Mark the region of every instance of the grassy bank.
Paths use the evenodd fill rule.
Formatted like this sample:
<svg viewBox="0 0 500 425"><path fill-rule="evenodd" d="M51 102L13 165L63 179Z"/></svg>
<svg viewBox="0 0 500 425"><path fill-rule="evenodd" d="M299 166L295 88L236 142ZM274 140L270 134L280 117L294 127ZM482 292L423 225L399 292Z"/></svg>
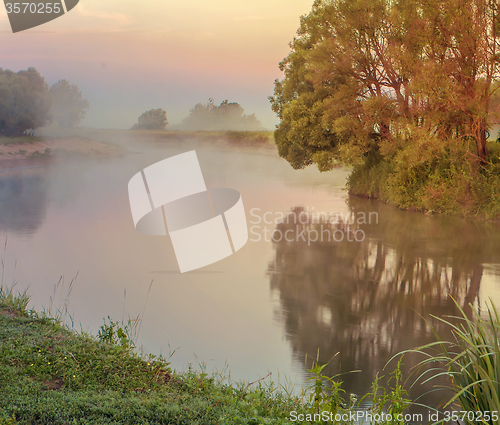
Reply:
<svg viewBox="0 0 500 425"><path fill-rule="evenodd" d="M181 375L173 372L164 358L153 356L137 356L123 340L114 339L112 326L102 327L99 339L69 330L53 319L26 309L28 298L24 296L13 296L3 291L0 306L0 423L43 424L231 424L284 423L285 418L293 408L295 401L258 384L253 388L233 387L220 383L204 374L189 371Z"/></svg>
<svg viewBox="0 0 500 425"><path fill-rule="evenodd" d="M241 424L288 424L293 411L296 418L303 415L305 423L347 423L343 421L322 421L313 415L323 411L342 414L355 410L359 405L355 398L345 403L340 381L322 375L323 366L313 364L309 384L300 395L295 396L277 390L268 379L250 383L228 384L224 379L191 370L181 373L174 372L166 359L152 355L140 356L133 351L133 345L122 327L112 321L102 326L97 337L75 332L54 319L27 308L29 298L24 294L13 295L12 291L1 288L0 293L0 424ZM374 411L403 411L409 404L396 371L394 388L382 397L379 388L376 382L373 394L369 395Z"/></svg>
<svg viewBox="0 0 500 425"><path fill-rule="evenodd" d="M42 137L30 136L20 136L18 137L0 137L0 145L14 145L31 144L43 141L44 140Z"/></svg>
<svg viewBox="0 0 500 425"><path fill-rule="evenodd" d="M341 387L341 376L327 377L322 372L325 366L313 362L307 384L298 396L279 390L264 379L251 383L225 384L225 378L191 370L181 373L172 370L167 359L152 355L137 355L127 329L110 320L101 327L97 337L71 330L46 314L27 309L29 299L25 293L15 295L4 287L0 287L0 425L25 424L250 424L287 424L291 422L315 424L354 424L351 414L357 414L363 401L372 417L383 412L386 416L376 424L403 424L411 403L405 390L399 362L389 374L388 389L380 385L383 376L378 375L371 392L360 400L345 394ZM426 354L416 371L416 381L429 379L429 375L447 375L454 395L444 406L445 411L472 412L464 417L465 424L483 423L499 425L500 317L493 306L488 311L488 319L482 319L475 309L473 322L460 307L461 316L447 322L455 338L454 342L443 341L436 333L437 341L412 351ZM477 418L476 412L489 412L488 417ZM321 412L329 412L327 420Z"/></svg>
<svg viewBox="0 0 500 425"><path fill-rule="evenodd" d="M140 142L181 143L184 141L196 141L202 143L232 146L233 147L266 147L275 149L274 135L274 131L183 131L161 130L135 130L113 129L96 129L83 127L67 128L56 128L48 127L40 129L40 134L46 137L86 137L97 141L121 143L125 140L135 140Z"/></svg>
<svg viewBox="0 0 500 425"><path fill-rule="evenodd" d="M42 128L39 132L41 136L37 137L26 136L12 137L0 137L0 160L6 168L15 165L20 161L43 160L47 162L51 161L68 160L123 155L127 153L126 143L130 141L160 145L172 144L177 146L187 143L193 143L240 149L259 150L274 152L275 148L273 132L265 131L199 131L195 132L183 131L148 130L123 130L76 128ZM18 160L15 164L12 160Z"/></svg>
<svg viewBox="0 0 500 425"><path fill-rule="evenodd" d="M367 155L361 164L356 165L348 180L348 187L351 194L378 199L396 205L403 209L408 210L499 220L500 216L500 143L489 142L488 147L490 154L487 161L481 162L465 147L453 142L443 143L432 138L423 139L399 148L390 153L374 150Z"/></svg>
<svg viewBox="0 0 500 425"><path fill-rule="evenodd" d="M4 137L0 138L0 160L3 169L17 166L21 163L28 165L32 164L34 159L38 163L51 163L61 161L78 160L87 158L106 157L121 155L125 153L124 149L116 145L100 142L84 137L66 136L68 137L38 137L23 136L19 137Z"/></svg>

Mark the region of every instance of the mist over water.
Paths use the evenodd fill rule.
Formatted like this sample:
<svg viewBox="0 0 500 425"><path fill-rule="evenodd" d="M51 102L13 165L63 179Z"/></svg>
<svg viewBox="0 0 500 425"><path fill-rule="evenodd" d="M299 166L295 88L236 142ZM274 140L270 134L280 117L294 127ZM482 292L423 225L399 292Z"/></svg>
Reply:
<svg viewBox="0 0 500 425"><path fill-rule="evenodd" d="M19 290L29 287L33 308L48 307L51 295L56 305L64 303L68 282L79 273L68 306L76 327L96 333L107 315L118 321L142 313L150 284L154 280L148 299L138 342L149 352L166 354L178 348L171 360L175 368L184 369L191 363L206 362L209 368L223 369L227 360L233 379L255 380L272 371L276 380L278 372L301 384L306 376L304 360L316 358L325 363L338 353L327 369L328 374L360 370L343 376L345 391L364 395L376 374L396 352L433 341L433 336L424 320L431 315L456 314L450 295L465 309L469 303L481 307L488 298L500 301L500 233L493 224L404 212L382 204L361 199L347 199L344 187L348 171L339 169L323 174L312 168L296 172L273 151L216 147L191 139L163 142L135 139L125 133L102 132L91 134L94 139L123 144L131 153L120 157L70 162L30 168L0 170L0 240L7 240L5 282L15 279ZM208 187L228 187L240 191L250 227L262 238L253 237L240 251L220 262L191 273L180 274L169 237L144 236L135 231L130 212L127 185L133 175L156 161L194 149ZM290 230L289 237L313 226L309 223L276 224L275 217L303 207L310 211L343 214L377 212L377 222L354 222L351 230L362 230L365 237L359 242L321 240L316 242L273 240L262 236ZM431 388L416 386L411 392L413 399ZM436 404L442 397L432 395L422 400ZM54 295L54 286L62 275L65 279ZM408 358L403 369L407 372L415 359ZM441 332L447 330L431 319ZM324 226L343 226L339 223Z"/></svg>

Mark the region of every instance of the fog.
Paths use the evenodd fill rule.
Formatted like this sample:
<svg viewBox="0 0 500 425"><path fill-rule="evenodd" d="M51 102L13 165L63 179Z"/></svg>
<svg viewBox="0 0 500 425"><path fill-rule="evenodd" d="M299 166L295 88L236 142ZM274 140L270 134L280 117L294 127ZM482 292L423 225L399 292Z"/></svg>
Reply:
<svg viewBox="0 0 500 425"><path fill-rule="evenodd" d="M34 29L12 34L4 7L0 9L0 35L3 39L1 67L17 71L34 67L45 77L49 86L64 78L79 86L91 107L82 125L97 128L130 128L144 111L161 108L167 112L171 125L180 124L194 106L211 98L238 102L245 110L245 114L255 114L264 128L272 130L278 122L267 98L273 94L273 80L282 77L278 64L289 52L288 43L292 40L299 25L299 16L310 11L313 0L277 0L271 4L260 0L252 3L217 0L209 3L195 0L186 2L161 1L130 2L86 0L65 16Z"/></svg>
<svg viewBox="0 0 500 425"><path fill-rule="evenodd" d="M254 114L246 115L244 110L238 103L234 102L223 101L218 107L211 98L207 104L203 104L199 103L192 108L188 117L184 118L180 124L172 126L171 129L189 131L212 130L258 131L264 129L261 123Z"/></svg>

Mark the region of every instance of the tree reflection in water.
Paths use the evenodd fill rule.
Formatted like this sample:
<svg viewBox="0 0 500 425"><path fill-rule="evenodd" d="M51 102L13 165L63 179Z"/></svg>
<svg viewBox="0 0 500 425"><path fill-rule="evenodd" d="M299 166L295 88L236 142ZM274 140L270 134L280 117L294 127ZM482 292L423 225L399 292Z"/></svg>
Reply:
<svg viewBox="0 0 500 425"><path fill-rule="evenodd" d="M426 216L419 213L404 212L383 204L362 199L350 198L349 205L355 218L360 219L363 213L378 212L378 221L372 216L372 223L337 223L317 222L296 223L292 220L277 225L274 239L275 257L269 266L270 288L278 294L279 303L275 316L282 322L296 359L303 363L306 353L309 359L315 359L319 348L319 361L325 363L340 352L325 370L330 375L357 370L362 372L345 374L342 378L345 391L362 395L368 391L376 374L395 353L429 343L435 340L426 319L443 335L449 335L449 329L431 316L457 315L451 296L471 315L470 303L479 305L479 291L485 263L495 263L500 253L500 233L495 223L479 224L456 218ZM328 241L325 236L322 241L308 243L302 240L287 241L281 237L289 229L288 240L294 239L298 232L312 230L339 229L346 233L362 230L366 236L362 242ZM433 381L425 385L417 385L409 392L413 399L430 390L439 382ZM443 391L421 397L418 401L437 406L444 396ZM405 357L404 374L408 376L410 367L422 358L411 355ZM291 211L298 215L304 209L296 208Z"/></svg>

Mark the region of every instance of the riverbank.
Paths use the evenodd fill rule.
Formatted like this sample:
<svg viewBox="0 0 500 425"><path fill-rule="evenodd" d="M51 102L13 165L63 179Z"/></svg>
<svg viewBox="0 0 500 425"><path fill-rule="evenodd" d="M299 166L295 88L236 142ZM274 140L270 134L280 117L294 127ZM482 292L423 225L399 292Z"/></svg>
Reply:
<svg viewBox="0 0 500 425"><path fill-rule="evenodd" d="M216 149L235 149L239 151L256 152L263 154L278 154L274 141L273 132L267 131L252 132L244 131L199 131L195 132L181 131L151 130L132 130L77 128L43 128L38 131L39 136L6 137L0 138L0 169L37 166L63 162L125 155L137 152L141 145L154 146L160 148L164 146L185 146L190 149L200 146L212 147Z"/></svg>
<svg viewBox="0 0 500 425"><path fill-rule="evenodd" d="M297 400L283 395L264 384L230 386L200 372L189 371L179 374L172 371L166 358L150 355L140 356L132 351L124 335L119 341L114 339L113 326L102 327L98 338L68 330L56 320L26 309L28 298L23 295L14 297L3 290L0 294L0 424L156 424L288 424L289 411L304 409Z"/></svg>
<svg viewBox="0 0 500 425"><path fill-rule="evenodd" d="M20 166L88 158L108 157L118 155L124 153L122 149L116 145L101 142L85 137L77 136L55 137L42 137L22 136L24 137L4 138L0 138L0 168L11 168Z"/></svg>
<svg viewBox="0 0 500 425"><path fill-rule="evenodd" d="M351 424L360 407L355 399L344 402L340 385L336 379L322 375L323 366L312 363L310 384L297 397L278 388L266 377L252 383L230 383L224 377L190 369L182 373L173 372L167 359L153 355L138 355L129 336L130 328L108 319L96 337L69 329L60 322L46 314L27 309L29 298L26 293L14 295L11 288L0 287L0 425L27 424L61 425L72 424L242 424L286 424L293 422L321 424ZM393 373L396 383L386 396L380 397L378 382L374 383L374 393L368 395L370 410L363 410L374 414L385 409L396 414L402 413L410 405L404 394L399 367ZM402 420L389 422L402 424Z"/></svg>
<svg viewBox="0 0 500 425"><path fill-rule="evenodd" d="M488 161L482 164L471 164L468 151L455 144L447 145L424 144L415 147L411 145L397 151L391 156L382 158L379 151L370 152L362 163L353 166L347 182L347 187L351 195L376 199L404 210L500 221L500 143L489 141L488 146L490 154ZM200 146L217 149L230 149L246 152L277 156L278 152L273 131L195 131L95 129L81 128L43 128L38 131L39 137L0 138L0 168L10 168L43 164L60 161L121 155L139 152L143 146L159 148L176 146L194 150Z"/></svg>
<svg viewBox="0 0 500 425"><path fill-rule="evenodd" d="M452 141L438 142L432 140L419 143L415 142L395 150L390 154L382 155L379 150L375 150L366 155L362 162L354 166L347 182L347 187L351 195L377 199L396 206L404 210L422 212L428 214L434 213L486 220L500 220L500 144L492 141L488 142L489 157L482 162L467 148Z"/></svg>
<svg viewBox="0 0 500 425"><path fill-rule="evenodd" d="M276 146L274 140L274 133L271 131L201 131L191 132L187 131L139 130L129 130L131 136L141 139L146 139L150 141L160 142L169 142L182 141L188 139L195 140L199 142L212 144L222 147L235 147L246 148L250 147L259 148L268 148L276 150Z"/></svg>
<svg viewBox="0 0 500 425"><path fill-rule="evenodd" d="M75 128L49 128L41 128L38 133L45 137L56 137L67 138L74 137L85 138L122 147L129 147L133 152L142 146L152 146L159 147L163 146L202 145L218 148L236 148L240 150L247 150L277 153L277 149L272 131L181 131L159 130L134 130L112 129L97 129L81 127Z"/></svg>

